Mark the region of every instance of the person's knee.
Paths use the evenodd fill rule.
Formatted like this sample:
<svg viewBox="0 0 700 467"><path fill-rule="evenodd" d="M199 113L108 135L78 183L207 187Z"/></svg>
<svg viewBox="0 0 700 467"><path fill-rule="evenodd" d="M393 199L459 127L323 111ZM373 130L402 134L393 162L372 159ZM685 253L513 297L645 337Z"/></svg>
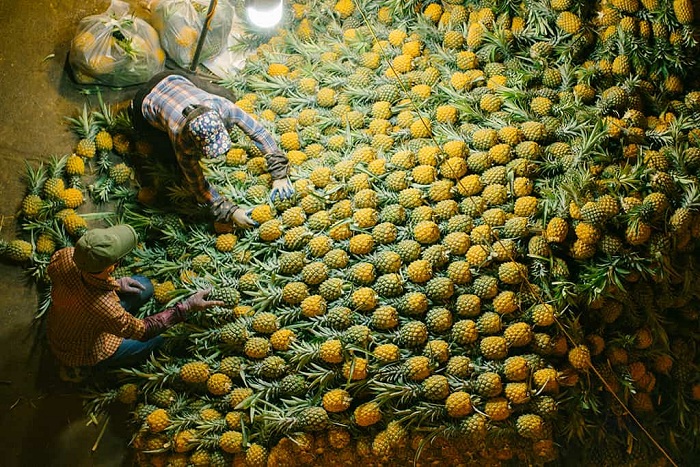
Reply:
<svg viewBox="0 0 700 467"><path fill-rule="evenodd" d="M145 288L139 294L139 299L144 302L151 298L154 293L154 289L153 284L150 279L144 276L140 275L135 275L131 277L137 281Z"/></svg>
<svg viewBox="0 0 700 467"><path fill-rule="evenodd" d="M159 348L164 344L165 340L164 336L159 335L149 340L151 350L155 350Z"/></svg>

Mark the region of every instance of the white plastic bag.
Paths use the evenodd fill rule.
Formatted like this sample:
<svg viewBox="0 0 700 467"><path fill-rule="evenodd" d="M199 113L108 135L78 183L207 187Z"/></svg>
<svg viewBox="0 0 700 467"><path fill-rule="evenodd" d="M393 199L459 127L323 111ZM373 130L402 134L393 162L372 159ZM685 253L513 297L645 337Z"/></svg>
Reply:
<svg viewBox="0 0 700 467"><path fill-rule="evenodd" d="M95 83L120 87L147 82L153 75L164 69L165 54L159 43L158 35L154 28L145 21L130 14L128 4L118 0L113 0L107 11L102 14L85 17L80 21L77 34L72 40L69 55L69 63L76 81L83 84Z"/></svg>
<svg viewBox="0 0 700 467"><path fill-rule="evenodd" d="M191 65L209 6L210 0L156 0L151 5L151 22L159 33L160 41L168 56L179 65L186 68ZM203 45L200 57L200 62L204 61L217 55L224 49L231 29L234 13L234 9L227 0L219 0Z"/></svg>

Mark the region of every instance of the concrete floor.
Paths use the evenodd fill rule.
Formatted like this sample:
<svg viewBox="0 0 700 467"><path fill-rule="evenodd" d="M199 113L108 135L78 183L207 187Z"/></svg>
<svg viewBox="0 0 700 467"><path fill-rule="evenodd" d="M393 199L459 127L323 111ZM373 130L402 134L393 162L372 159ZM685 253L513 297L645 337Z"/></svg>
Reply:
<svg viewBox="0 0 700 467"><path fill-rule="evenodd" d="M24 186L21 177L25 159L33 163L48 160L50 155L69 153L76 141L64 121L64 115L76 115L86 98L70 81L63 71L70 40L81 17L106 10L110 1L54 0L37 0L29 2L13 0L0 0L0 29L3 39L0 50L0 216L3 226L0 235L7 240L15 236L14 216L24 194ZM42 356L42 345L33 318L37 303L36 291L25 281L20 267L0 263L0 445L3 466L117 466L130 464L124 424L114 421L109 424L104 436L95 452L91 450L101 427L89 426L82 410L82 401L72 388L60 382L50 360ZM116 91L103 94L108 102L122 100ZM90 104L96 106L94 95Z"/></svg>

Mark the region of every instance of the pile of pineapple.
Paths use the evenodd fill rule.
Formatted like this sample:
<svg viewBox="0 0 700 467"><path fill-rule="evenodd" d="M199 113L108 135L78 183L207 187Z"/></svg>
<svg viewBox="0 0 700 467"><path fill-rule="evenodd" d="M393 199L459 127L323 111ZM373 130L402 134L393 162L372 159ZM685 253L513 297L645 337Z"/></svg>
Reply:
<svg viewBox="0 0 700 467"><path fill-rule="evenodd" d="M40 279L54 249L72 243L95 217L131 223L143 241L116 274L145 274L155 282L155 298L141 312L150 314L198 289L210 287L228 306L195 316L170 331L163 354L138 367L122 369L112 390L91 393L88 409L99 413L114 401L133 411L134 447L141 465L317 465L498 464L646 465L690 462L699 455L698 282L694 269L700 228L700 98L696 78L698 45L689 0L606 0L595 3L572 0L461 2L310 0L287 5L286 27L259 48L243 69L224 81L242 107L270 129L288 155L296 194L292 200L269 202L270 181L263 156L240 131L233 134L236 145L221 161L207 161L206 176L227 197L250 208L260 227L244 233L207 221L179 181L174 167L159 160L151 142L130 138L129 121L103 105L72 120L81 140L74 154L28 172L29 192L22 206L22 224L31 241L4 248ZM95 203L112 202L107 213L78 213L84 193ZM137 189L130 164L151 181ZM81 182L86 161L95 170L88 186Z"/></svg>

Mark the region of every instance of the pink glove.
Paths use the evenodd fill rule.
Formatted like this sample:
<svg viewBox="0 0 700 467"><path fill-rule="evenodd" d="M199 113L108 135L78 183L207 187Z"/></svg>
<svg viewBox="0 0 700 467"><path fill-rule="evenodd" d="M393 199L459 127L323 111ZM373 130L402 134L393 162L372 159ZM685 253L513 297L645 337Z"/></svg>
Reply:
<svg viewBox="0 0 700 467"><path fill-rule="evenodd" d="M123 277L117 280L120 287L120 292L128 293L137 294L145 290L145 286L137 280L131 277Z"/></svg>
<svg viewBox="0 0 700 467"><path fill-rule="evenodd" d="M199 291L192 295L182 302L182 306L186 312L196 312L205 310L217 306L225 307L225 302L217 300L211 301L206 300L212 289L207 289Z"/></svg>

